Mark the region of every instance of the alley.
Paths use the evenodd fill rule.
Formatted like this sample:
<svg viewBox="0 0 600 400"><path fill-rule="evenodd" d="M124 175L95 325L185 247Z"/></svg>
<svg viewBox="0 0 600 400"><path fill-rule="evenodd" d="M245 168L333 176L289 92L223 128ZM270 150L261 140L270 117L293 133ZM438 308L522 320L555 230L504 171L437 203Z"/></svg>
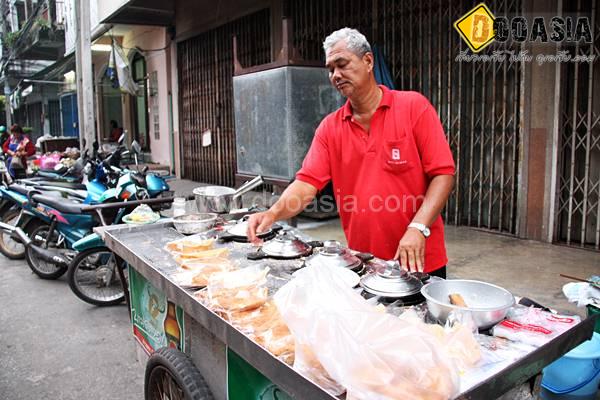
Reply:
<svg viewBox="0 0 600 400"><path fill-rule="evenodd" d="M130 332L129 318L124 304L116 307L100 308L84 303L72 294L64 277L55 281L44 281L33 274L24 260L12 261L0 256L0 266L3 276L0 282L0 382L0 398L8 400L31 400L36 399L71 400L80 399L110 400L143 399L143 366L137 363L134 339Z"/></svg>

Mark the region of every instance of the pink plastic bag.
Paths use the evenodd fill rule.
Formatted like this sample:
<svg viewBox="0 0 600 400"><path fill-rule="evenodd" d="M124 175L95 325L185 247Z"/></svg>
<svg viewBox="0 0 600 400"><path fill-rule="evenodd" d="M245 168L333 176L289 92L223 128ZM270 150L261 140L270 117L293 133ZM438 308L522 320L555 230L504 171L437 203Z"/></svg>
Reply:
<svg viewBox="0 0 600 400"><path fill-rule="evenodd" d="M45 154L41 156L40 157L40 168L43 169L53 169L60 161L61 157L59 153L53 153L49 154Z"/></svg>
<svg viewBox="0 0 600 400"><path fill-rule="evenodd" d="M415 317L395 317L368 303L355 291L344 284L338 268L323 266L310 267L278 291L273 298L285 322L294 336L296 344L294 368L335 396L347 391L347 399L381 400L386 399L446 399L457 395L459 386L459 368L456 359L468 353L469 347L475 355L466 357L461 362L466 365L478 360L479 348L468 328L450 337L441 326L426 325Z"/></svg>

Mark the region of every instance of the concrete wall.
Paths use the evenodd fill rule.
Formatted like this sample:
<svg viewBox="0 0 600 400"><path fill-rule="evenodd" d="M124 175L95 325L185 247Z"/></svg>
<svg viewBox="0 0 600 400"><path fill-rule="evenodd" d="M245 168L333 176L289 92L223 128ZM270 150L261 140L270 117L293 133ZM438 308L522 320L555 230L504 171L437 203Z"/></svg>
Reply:
<svg viewBox="0 0 600 400"><path fill-rule="evenodd" d="M47 85L33 84L33 89L32 93L22 99L21 105L20 107L24 109L28 104L42 103L42 115L29 115L29 118L34 119L39 119L39 123L42 131L33 132L32 137L38 137L44 134L59 134L59 132L50 132L50 125L48 111L48 102L51 100L59 100L59 93L57 85ZM24 124L24 121L12 121L16 123ZM32 125L31 121L28 125Z"/></svg>
<svg viewBox="0 0 600 400"><path fill-rule="evenodd" d="M265 8L271 8L271 26L272 30L271 47L273 52L272 59L276 58L281 48L281 38L282 0L222 0L216 3L184 0L175 0L175 22L176 32L175 41L179 42L194 37L201 33L215 28ZM172 69L170 73L173 108L173 124L174 136L173 141L175 155L174 166L177 176L181 177L181 139L179 133L179 101L177 55L177 48L174 44L171 49L170 65Z"/></svg>
<svg viewBox="0 0 600 400"><path fill-rule="evenodd" d="M556 172L558 144L558 114L560 109L560 63L545 63L541 65L533 61L523 63L523 83L522 92L523 100L521 112L523 130L520 179L521 185L519 192L519 226L518 233L520 237L552 242L553 236L555 194ZM522 4L526 13L542 10L558 10L557 1L527 0ZM556 52L556 45L526 42L524 47L534 58L538 54L552 54Z"/></svg>
<svg viewBox="0 0 600 400"><path fill-rule="evenodd" d="M170 77L169 88L171 95L172 106L171 109L172 127L172 136L170 142L171 146L173 146L173 153L172 168L180 179L182 176L182 168L180 147L181 145L181 139L179 135L179 114L178 110L179 104L178 76L177 55L177 46L174 42L170 47L169 52Z"/></svg>
<svg viewBox="0 0 600 400"><path fill-rule="evenodd" d="M167 165L171 165L171 154L169 120L169 107L170 75L169 49L170 40L164 27L132 26L128 33L123 36L123 46L129 56L134 48L145 50L157 50L155 51L142 51L145 57L148 76L152 76L152 72L156 71L158 80L157 91L156 95L148 98L148 126L150 138L151 161ZM131 130L133 126L132 110L128 101L124 106L123 115ZM154 128L154 103L158 109L159 127L158 140Z"/></svg>
<svg viewBox="0 0 600 400"><path fill-rule="evenodd" d="M76 45L76 22L75 5L74 0L65 0L63 4L63 12L65 16L65 56L74 53Z"/></svg>
<svg viewBox="0 0 600 400"><path fill-rule="evenodd" d="M62 11L65 17L65 55L69 55L75 51L76 43L76 21L75 0L65 0L62 4L63 9ZM100 0L96 1L92 0L85 0L90 2L90 28L92 33L98 28L102 19L99 13L100 8L107 10L110 4L115 2L115 0ZM122 2L124 0L118 0Z"/></svg>
<svg viewBox="0 0 600 400"><path fill-rule="evenodd" d="M192 37L200 33L247 15L259 10L270 6L273 1L269 0L224 0L216 2L181 0L176 0L175 4L176 28L176 37L178 41L184 39Z"/></svg>
<svg viewBox="0 0 600 400"><path fill-rule="evenodd" d="M225 24L265 8L271 8L271 17L273 58L275 59L281 47L281 22L283 5L281 0L221 0L216 3L212 2L181 0L176 0L175 5L175 11L176 41L188 39L201 33Z"/></svg>
<svg viewBox="0 0 600 400"><path fill-rule="evenodd" d="M124 5L130 1L128 0L99 0L95 1L91 1L92 5L96 4L97 14L97 20L100 21L106 18L112 14ZM94 25L92 25L92 30L94 29Z"/></svg>

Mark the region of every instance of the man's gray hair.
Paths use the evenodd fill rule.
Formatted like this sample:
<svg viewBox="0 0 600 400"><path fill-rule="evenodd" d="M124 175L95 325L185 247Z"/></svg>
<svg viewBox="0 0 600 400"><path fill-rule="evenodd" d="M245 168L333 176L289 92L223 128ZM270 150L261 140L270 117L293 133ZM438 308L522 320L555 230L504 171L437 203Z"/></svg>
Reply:
<svg viewBox="0 0 600 400"><path fill-rule="evenodd" d="M327 37L323 43L323 48L325 53L340 41L346 41L347 48L359 56L361 56L368 52L372 52L371 47L365 36L356 29L346 27L333 32Z"/></svg>

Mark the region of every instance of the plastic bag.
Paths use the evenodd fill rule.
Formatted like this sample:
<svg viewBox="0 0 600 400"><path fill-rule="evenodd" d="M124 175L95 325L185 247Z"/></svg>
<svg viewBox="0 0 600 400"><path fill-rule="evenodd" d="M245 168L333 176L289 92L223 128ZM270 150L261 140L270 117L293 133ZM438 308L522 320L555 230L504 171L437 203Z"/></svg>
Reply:
<svg viewBox="0 0 600 400"><path fill-rule="evenodd" d="M231 323L259 344L264 347L275 356L280 358L289 364L292 364L294 359L294 338L279 313L275 304L271 301L267 301L264 305L256 309L248 311L232 312L228 316Z"/></svg>
<svg viewBox="0 0 600 400"><path fill-rule="evenodd" d="M576 303L578 307L584 307L588 305L600 305L600 288L595 285L583 282L571 282L564 285L562 290L569 302ZM593 282L600 282L600 277L596 276L593 276L588 279Z"/></svg>
<svg viewBox="0 0 600 400"><path fill-rule="evenodd" d="M190 253L196 251L209 250L214 248L214 238L209 238L203 233L185 237L169 242L165 245L165 249L173 255L183 254Z"/></svg>
<svg viewBox="0 0 600 400"><path fill-rule="evenodd" d="M178 285L185 287L205 287L212 276L222 273L233 271L238 269L236 264L228 259L224 258L214 258L216 259L194 260L184 262L179 270L171 276Z"/></svg>
<svg viewBox="0 0 600 400"><path fill-rule="evenodd" d="M508 311L507 318L495 326L491 331L494 336L502 337L513 341L525 343L538 347L553 339L580 322L581 320L579 316L570 316L554 314L532 307L521 307L515 306Z"/></svg>
<svg viewBox="0 0 600 400"><path fill-rule="evenodd" d="M347 391L347 398L375 400L407 398L414 399L447 399L457 394L459 386L458 368L448 352L445 332L442 327L434 328L418 320L417 316L400 318L381 312L364 300L360 295L343 283L336 267L320 266L307 267L306 272L281 288L273 297L278 309L296 341L294 368L335 396ZM468 329L464 334L468 339L470 334Z"/></svg>
<svg viewBox="0 0 600 400"><path fill-rule="evenodd" d="M51 154L46 154L42 155L39 157L40 163L40 168L43 169L48 169L46 170L53 169L60 161L61 157L59 153L49 153Z"/></svg>
<svg viewBox="0 0 600 400"><path fill-rule="evenodd" d="M217 264L222 262L228 258L230 250L224 247L219 248L215 248L215 239L207 236L204 232L191 236L185 237L169 242L165 245L165 249L172 255L177 263L184 269L194 269L195 264Z"/></svg>
<svg viewBox="0 0 600 400"><path fill-rule="evenodd" d="M210 277L207 287L206 296L207 305L213 310L227 314L231 312L252 310L261 306L267 301L268 295L268 290L265 285L267 281L266 277L270 269L261 267L257 265L230 272L221 273Z"/></svg>
<svg viewBox="0 0 600 400"><path fill-rule="evenodd" d="M123 218L124 222L132 224L144 224L156 222L160 217L160 215L152 210L147 204L143 204L138 206L129 214Z"/></svg>

